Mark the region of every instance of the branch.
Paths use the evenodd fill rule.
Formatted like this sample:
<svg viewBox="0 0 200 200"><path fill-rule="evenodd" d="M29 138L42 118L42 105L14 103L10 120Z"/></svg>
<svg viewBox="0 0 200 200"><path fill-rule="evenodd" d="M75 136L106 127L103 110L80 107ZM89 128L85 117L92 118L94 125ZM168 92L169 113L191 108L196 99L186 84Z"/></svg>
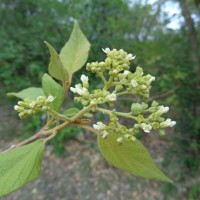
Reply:
<svg viewBox="0 0 200 200"><path fill-rule="evenodd" d="M104 114L108 114L109 115L113 113L114 112L116 115L121 116L126 118L130 118L136 120L137 122L137 118L131 115L131 113L117 112L114 110L113 111L105 109L101 108L97 108L97 111L99 111L103 113Z"/></svg>

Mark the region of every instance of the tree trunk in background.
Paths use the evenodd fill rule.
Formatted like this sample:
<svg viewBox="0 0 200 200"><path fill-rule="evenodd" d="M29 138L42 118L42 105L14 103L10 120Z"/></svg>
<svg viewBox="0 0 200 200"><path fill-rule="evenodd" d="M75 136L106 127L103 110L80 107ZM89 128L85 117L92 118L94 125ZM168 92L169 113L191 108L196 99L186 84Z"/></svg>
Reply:
<svg viewBox="0 0 200 200"><path fill-rule="evenodd" d="M191 58L194 64L194 69L196 73L196 77L193 78L196 79L196 80L194 84L195 89L200 87L200 59L198 55L198 50L199 48L197 34L195 27L194 21L192 17L191 18L191 13L189 9L189 4L188 0L181 0L180 3L181 11L185 21L185 25L188 32L188 37L190 42L191 48L191 54L192 58ZM197 111L197 105L194 105L193 110L193 115L196 116L197 114L196 109Z"/></svg>
<svg viewBox="0 0 200 200"><path fill-rule="evenodd" d="M191 60L190 65L192 66L185 65L190 68L186 70L187 74L184 80L182 81L183 85L180 89L178 94L180 103L180 107L181 109L179 118L180 122L180 128L181 132L185 137L182 142L182 144L187 146L183 152L186 155L185 160L185 166L188 166L189 171L193 174L197 173L198 175L200 164L200 146L198 145L200 140L199 112L200 98L200 59L198 53L200 48L198 39L197 34L197 30L194 21L192 17L192 13L190 9L190 4L189 0L179 0L180 5L183 18L184 17L186 33L188 38L188 43L190 50L190 54L184 56L191 56ZM191 178L194 179L194 177Z"/></svg>
<svg viewBox="0 0 200 200"><path fill-rule="evenodd" d="M181 0L180 3L182 14L184 18L186 27L188 30L188 36L191 43L191 49L192 59L194 63L195 67L195 71L197 72L197 75L200 75L199 73L200 63L200 59L198 55L198 51L199 47L198 43L197 34L194 23L193 19L192 19L190 11L188 7L189 7L189 4L187 0Z"/></svg>

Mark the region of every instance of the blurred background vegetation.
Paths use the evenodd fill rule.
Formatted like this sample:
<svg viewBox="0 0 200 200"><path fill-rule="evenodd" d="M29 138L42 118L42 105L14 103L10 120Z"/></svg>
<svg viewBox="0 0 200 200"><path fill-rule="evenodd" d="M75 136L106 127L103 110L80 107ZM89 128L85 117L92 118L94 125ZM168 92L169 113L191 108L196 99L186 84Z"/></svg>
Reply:
<svg viewBox="0 0 200 200"><path fill-rule="evenodd" d="M166 152L163 163L175 181L182 183L191 199L200 193L200 118L199 114L200 88L200 0L183 0L179 1L173 0L134 0L130 1L126 0L83 0L0 0L0 96L1 100L0 105L1 110L0 135L2 140L16 136L21 137L21 133L16 133L16 126L20 125L12 120L15 114L12 109L15 101L6 99L6 92L17 91L30 86L40 86L42 74L48 70L49 54L43 42L45 40L52 44L58 52L68 39L73 26L73 20L77 18L83 31L91 44L91 49L89 57L89 62L103 59L105 55L101 49L106 47L118 49L122 48L126 51L137 56L131 68L132 72L138 64L143 68L145 72L157 77L152 90L152 97L164 105L169 105L171 109L170 117L176 120L177 124L174 131L165 136L166 144L164 148ZM40 115L26 121L20 129L25 134L32 132L41 124ZM75 131L74 129L62 133L58 141L67 141L71 137L64 135ZM163 191L169 195L175 186L166 185ZM73 82L79 82L79 74L86 73L84 69L75 75ZM89 74L92 83L98 83L95 77ZM63 148L62 144L56 151L60 153ZM180 190L177 186L176 191Z"/></svg>

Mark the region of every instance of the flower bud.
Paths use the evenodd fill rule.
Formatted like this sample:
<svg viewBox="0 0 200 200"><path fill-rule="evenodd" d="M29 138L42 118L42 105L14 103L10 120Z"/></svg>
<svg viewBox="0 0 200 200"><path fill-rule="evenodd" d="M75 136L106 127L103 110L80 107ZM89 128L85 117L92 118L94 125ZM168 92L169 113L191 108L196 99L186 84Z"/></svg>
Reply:
<svg viewBox="0 0 200 200"><path fill-rule="evenodd" d="M110 121L109 126L111 129L115 128L115 123L111 122Z"/></svg>
<svg viewBox="0 0 200 200"><path fill-rule="evenodd" d="M106 100L111 101L116 101L117 96L115 96L117 95L113 93L109 95L106 97Z"/></svg>
<svg viewBox="0 0 200 200"><path fill-rule="evenodd" d="M88 77L84 75L81 75L81 78L80 78L83 84L84 89L85 88L88 88L89 86L88 81Z"/></svg>
<svg viewBox="0 0 200 200"><path fill-rule="evenodd" d="M143 115L138 115L137 118L138 122L142 122L144 119Z"/></svg>
<svg viewBox="0 0 200 200"><path fill-rule="evenodd" d="M176 123L177 122L170 120L172 119L168 119L165 121L160 123L160 128L162 128L173 127Z"/></svg>
<svg viewBox="0 0 200 200"><path fill-rule="evenodd" d="M160 116L164 113L168 112L169 108L170 107L165 107L162 105L163 106L159 106L158 112L157 110L155 114L159 116Z"/></svg>
<svg viewBox="0 0 200 200"><path fill-rule="evenodd" d="M120 136L117 140L117 142L121 144L123 140L122 136L121 138Z"/></svg>
<svg viewBox="0 0 200 200"><path fill-rule="evenodd" d="M19 106L23 106L23 107L27 105L22 101L19 101L17 102Z"/></svg>
<svg viewBox="0 0 200 200"><path fill-rule="evenodd" d="M144 132L149 133L152 128L152 126L148 124L144 123L141 123L140 126L140 128L142 128Z"/></svg>
<svg viewBox="0 0 200 200"><path fill-rule="evenodd" d="M55 98L51 95L49 95L47 99L48 102L53 102Z"/></svg>
<svg viewBox="0 0 200 200"><path fill-rule="evenodd" d="M132 114L138 114L142 113L143 109L142 105L138 103L133 103L131 106L131 110Z"/></svg>
<svg viewBox="0 0 200 200"><path fill-rule="evenodd" d="M153 101L151 105L153 107L155 107L159 105L158 102L154 101Z"/></svg>
<svg viewBox="0 0 200 200"><path fill-rule="evenodd" d="M20 114L19 112L19 116L21 119L25 118L25 114L26 113L22 112Z"/></svg>
<svg viewBox="0 0 200 200"><path fill-rule="evenodd" d="M128 54L126 58L126 59L131 60L133 60L136 56L131 55L133 54Z"/></svg>
<svg viewBox="0 0 200 200"><path fill-rule="evenodd" d="M28 115L32 115L33 114L32 110L28 110L27 113Z"/></svg>
<svg viewBox="0 0 200 200"><path fill-rule="evenodd" d="M131 82L132 87L137 87L138 85L137 81L134 79L132 79Z"/></svg>
<svg viewBox="0 0 200 200"><path fill-rule="evenodd" d="M142 75L143 77L143 69L141 67L137 67L136 70L135 74L136 74L141 77Z"/></svg>
<svg viewBox="0 0 200 200"><path fill-rule="evenodd" d="M112 67L115 68L117 68L119 64L120 63L114 60L112 63Z"/></svg>
<svg viewBox="0 0 200 200"><path fill-rule="evenodd" d="M34 101L30 103L29 106L30 108L34 108L36 104L36 102Z"/></svg>
<svg viewBox="0 0 200 200"><path fill-rule="evenodd" d="M99 98L98 99L98 103L101 104L105 102L105 98L101 98L103 97Z"/></svg>
<svg viewBox="0 0 200 200"><path fill-rule="evenodd" d="M94 74L96 72L96 68L92 66L91 69L91 70Z"/></svg>
<svg viewBox="0 0 200 200"><path fill-rule="evenodd" d="M110 66L112 62L111 58L107 57L109 58L106 58L105 63L107 66Z"/></svg>
<svg viewBox="0 0 200 200"><path fill-rule="evenodd" d="M102 47L103 52L107 54L110 52L110 49L108 48L103 49Z"/></svg>
<svg viewBox="0 0 200 200"><path fill-rule="evenodd" d="M127 70L125 70L123 74L126 78L131 72Z"/></svg>
<svg viewBox="0 0 200 200"><path fill-rule="evenodd" d="M106 128L106 125L101 122L97 122L96 124L93 124L93 128L97 130L101 130Z"/></svg>
<svg viewBox="0 0 200 200"><path fill-rule="evenodd" d="M41 96L37 97L36 101L41 103L45 101L46 99L46 97L44 96Z"/></svg>
<svg viewBox="0 0 200 200"><path fill-rule="evenodd" d="M155 122L153 122L152 125L153 129L158 129L159 127L159 123Z"/></svg>
<svg viewBox="0 0 200 200"><path fill-rule="evenodd" d="M102 138L104 138L105 139L108 135L108 133L105 129L102 133Z"/></svg>
<svg viewBox="0 0 200 200"><path fill-rule="evenodd" d="M46 111L50 108L48 106L42 106L42 111Z"/></svg>
<svg viewBox="0 0 200 200"><path fill-rule="evenodd" d="M118 85L115 87L115 91L119 91L123 89L123 86L122 85Z"/></svg>
<svg viewBox="0 0 200 200"><path fill-rule="evenodd" d="M142 85L141 84L140 89L143 90L147 89L147 86L146 85Z"/></svg>
<svg viewBox="0 0 200 200"><path fill-rule="evenodd" d="M148 110L149 113L153 113L157 110L156 109L155 107L152 107L148 108Z"/></svg>
<svg viewBox="0 0 200 200"><path fill-rule="evenodd" d="M136 141L136 137L132 135L128 134L126 134L125 133L124 138L126 138L126 140L131 141Z"/></svg>
<svg viewBox="0 0 200 200"><path fill-rule="evenodd" d="M18 111L19 107L20 106L16 105L14 106L14 110Z"/></svg>
<svg viewBox="0 0 200 200"><path fill-rule="evenodd" d="M104 69L106 67L106 63L104 62L100 62L99 64L100 68Z"/></svg>
<svg viewBox="0 0 200 200"><path fill-rule="evenodd" d="M91 69L91 64L89 63L87 63L86 68L86 70L90 71Z"/></svg>
<svg viewBox="0 0 200 200"><path fill-rule="evenodd" d="M125 133L127 130L126 126L124 126L122 125L119 129L121 133Z"/></svg>

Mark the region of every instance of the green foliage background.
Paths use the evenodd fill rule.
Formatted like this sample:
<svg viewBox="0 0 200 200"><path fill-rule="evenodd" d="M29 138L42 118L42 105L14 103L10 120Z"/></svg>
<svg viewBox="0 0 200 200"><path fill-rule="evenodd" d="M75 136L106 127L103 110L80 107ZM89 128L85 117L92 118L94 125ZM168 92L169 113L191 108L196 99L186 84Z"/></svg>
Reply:
<svg viewBox="0 0 200 200"><path fill-rule="evenodd" d="M165 104L170 104L172 116L178 121L174 135L165 137L173 143L165 158L166 165L174 163L175 168L180 169L178 173L176 171L172 172L177 180L183 180L198 174L200 165L200 123L199 110L200 94L198 85L200 74L199 74L200 62L197 67L193 59L194 50L191 47L187 24L182 22L180 28L175 30L167 28L167 24L174 19L169 19L162 9L162 5L157 1L155 4L151 5L142 1L134 1L134 5L129 1L114 0L110 1L104 0L84 1L78 0L74 1L68 0L57 1L47 0L0 0L0 7L0 80L1 98L5 98L5 93L11 91L17 91L30 86L39 86L42 78L42 74L46 72L49 61L49 54L43 42L45 40L52 44L57 50L62 46L69 37L73 24L74 19L78 20L83 31L92 45L89 58L89 62L103 59L102 48L121 48L138 56L132 67L133 72L138 63L143 67L145 72L153 75L157 77L152 93L157 100ZM197 34L197 42L199 43L200 34L199 27L199 5L194 3L194 1L188 1L189 5L188 9L195 19L195 30ZM80 74L85 73L84 69L74 75L73 82L78 82ZM63 132L57 140L64 140L68 138ZM98 84L96 78L89 75L94 85ZM195 54L200 57L200 49L197 48ZM8 101L2 101L4 106ZM40 125L37 119L36 124ZM35 124L32 128L36 128Z"/></svg>

